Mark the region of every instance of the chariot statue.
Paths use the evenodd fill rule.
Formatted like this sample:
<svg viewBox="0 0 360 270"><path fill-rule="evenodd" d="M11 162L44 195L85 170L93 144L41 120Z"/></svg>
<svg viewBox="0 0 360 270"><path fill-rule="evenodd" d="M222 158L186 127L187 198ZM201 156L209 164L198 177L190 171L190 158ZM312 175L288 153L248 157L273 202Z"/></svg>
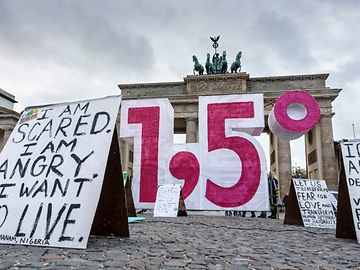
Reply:
<svg viewBox="0 0 360 270"><path fill-rule="evenodd" d="M217 51L218 46L219 46L218 42L220 35L216 37L209 37L213 43L213 48L216 50L211 59L210 53L207 53L207 56L205 64L205 69L199 62L197 56L193 55L193 60L194 64L193 73L196 74L203 75L205 70L207 74L223 74L228 73L228 65L226 57L226 51L223 52L221 56ZM231 73L235 72L235 73L241 70L241 64L240 59L242 54L241 50L237 55L235 60L232 64L230 69Z"/></svg>

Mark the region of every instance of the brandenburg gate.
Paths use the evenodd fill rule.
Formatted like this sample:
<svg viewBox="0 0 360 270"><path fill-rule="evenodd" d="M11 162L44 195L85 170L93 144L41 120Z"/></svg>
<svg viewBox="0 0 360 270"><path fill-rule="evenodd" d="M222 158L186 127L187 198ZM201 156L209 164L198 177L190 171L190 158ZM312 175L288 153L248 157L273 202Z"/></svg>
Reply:
<svg viewBox="0 0 360 270"><path fill-rule="evenodd" d="M267 125L267 118L275 102L281 94L293 90L305 90L316 98L320 106L321 118L314 128L305 135L306 168L310 179L322 179L326 180L329 190L336 190L338 185L338 171L334 148L332 121L333 112L332 103L338 95L341 89L327 87L326 80L329 74L318 74L260 77L252 77L244 72L233 73L202 75L190 75L185 77L183 81L177 82L146 83L138 84L119 84L123 100L133 99L168 98L174 108L175 115L174 132L186 134L186 143L193 143L198 141L198 96L263 93L264 97L265 124ZM280 181L281 196L289 190L290 181L292 177L290 142L282 140L273 135L266 125L264 132L269 133L270 157L270 172ZM122 168L132 174L133 148L126 142L121 140Z"/></svg>

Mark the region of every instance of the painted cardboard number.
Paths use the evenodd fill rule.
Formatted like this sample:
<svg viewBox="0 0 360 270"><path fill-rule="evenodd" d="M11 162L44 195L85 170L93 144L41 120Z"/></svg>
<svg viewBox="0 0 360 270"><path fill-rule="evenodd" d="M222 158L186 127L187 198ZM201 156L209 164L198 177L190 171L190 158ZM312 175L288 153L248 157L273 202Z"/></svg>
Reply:
<svg viewBox="0 0 360 270"><path fill-rule="evenodd" d="M242 174L236 183L230 187L223 187L216 184L207 178L205 198L217 205L224 207L235 207L243 205L251 199L256 192L260 182L260 159L257 151L252 142L240 136L232 137L226 137L225 130L225 123L226 119L237 118L254 118L254 102L239 102L235 103L208 104L208 151L209 153L218 149L228 149L236 153L242 164ZM240 193L244 196L239 196Z"/></svg>
<svg viewBox="0 0 360 270"><path fill-rule="evenodd" d="M184 184L182 190L183 196L185 200L192 192L194 190L199 179L200 171L200 165L198 160L194 154L190 152L183 151L177 153L171 158L169 168L171 173L175 178L184 180Z"/></svg>
<svg viewBox="0 0 360 270"><path fill-rule="evenodd" d="M120 137L134 142L133 184L133 195L136 208L153 208L156 197L157 187L162 184L170 184L182 182L184 198L188 209L207 210L220 210L227 209L260 211L268 209L268 199L266 163L264 151L253 135L260 135L264 127L264 107L262 94L249 94L245 95L213 96L199 96L199 143L173 145L173 139L174 111L168 99L155 99L123 101L121 107L121 116ZM313 97L303 91L292 91L285 94L274 106L275 110L273 114L282 127L271 130L277 135L281 136L285 133L291 136L302 134L312 128L319 119L319 106ZM293 103L302 105L295 108L304 107L306 111L304 116L300 119L292 119L287 109ZM285 124L294 122L298 125L295 130L290 128L284 131Z"/></svg>

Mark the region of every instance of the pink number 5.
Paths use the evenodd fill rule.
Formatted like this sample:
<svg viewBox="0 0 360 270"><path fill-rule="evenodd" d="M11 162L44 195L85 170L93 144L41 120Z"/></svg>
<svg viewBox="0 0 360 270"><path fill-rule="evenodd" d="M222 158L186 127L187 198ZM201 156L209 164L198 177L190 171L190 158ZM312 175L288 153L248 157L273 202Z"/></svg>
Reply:
<svg viewBox="0 0 360 270"><path fill-rule="evenodd" d="M233 118L254 118L254 102L235 102L229 103L208 104L207 108L208 114L208 153L218 149L229 149L235 152L240 158L242 165L242 173L239 179L233 186L225 188L214 183L209 179L207 179L205 196L208 200L217 205L223 207L237 207L243 205L252 199L256 192L260 184L261 166L258 152L253 143L247 139L239 136L233 137L226 137L225 132L225 120Z"/></svg>

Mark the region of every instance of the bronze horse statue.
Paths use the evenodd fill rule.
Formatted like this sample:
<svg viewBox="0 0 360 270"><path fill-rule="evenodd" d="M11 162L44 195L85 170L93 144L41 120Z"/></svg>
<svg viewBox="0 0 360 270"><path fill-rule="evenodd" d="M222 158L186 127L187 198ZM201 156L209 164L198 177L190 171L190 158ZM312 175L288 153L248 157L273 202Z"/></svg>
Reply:
<svg viewBox="0 0 360 270"><path fill-rule="evenodd" d="M212 74L214 73L213 66L210 60L210 53L207 53L207 59L205 65L206 73L208 74Z"/></svg>
<svg viewBox="0 0 360 270"><path fill-rule="evenodd" d="M231 73L235 72L236 73L239 68L239 73L241 70L241 64L240 59L242 54L241 50L237 55L235 60L232 64L231 67Z"/></svg>
<svg viewBox="0 0 360 270"><path fill-rule="evenodd" d="M199 75L203 75L204 71L204 67L200 64L196 56L194 55L193 54L193 58L194 66L193 73L194 75L196 71L197 71Z"/></svg>

